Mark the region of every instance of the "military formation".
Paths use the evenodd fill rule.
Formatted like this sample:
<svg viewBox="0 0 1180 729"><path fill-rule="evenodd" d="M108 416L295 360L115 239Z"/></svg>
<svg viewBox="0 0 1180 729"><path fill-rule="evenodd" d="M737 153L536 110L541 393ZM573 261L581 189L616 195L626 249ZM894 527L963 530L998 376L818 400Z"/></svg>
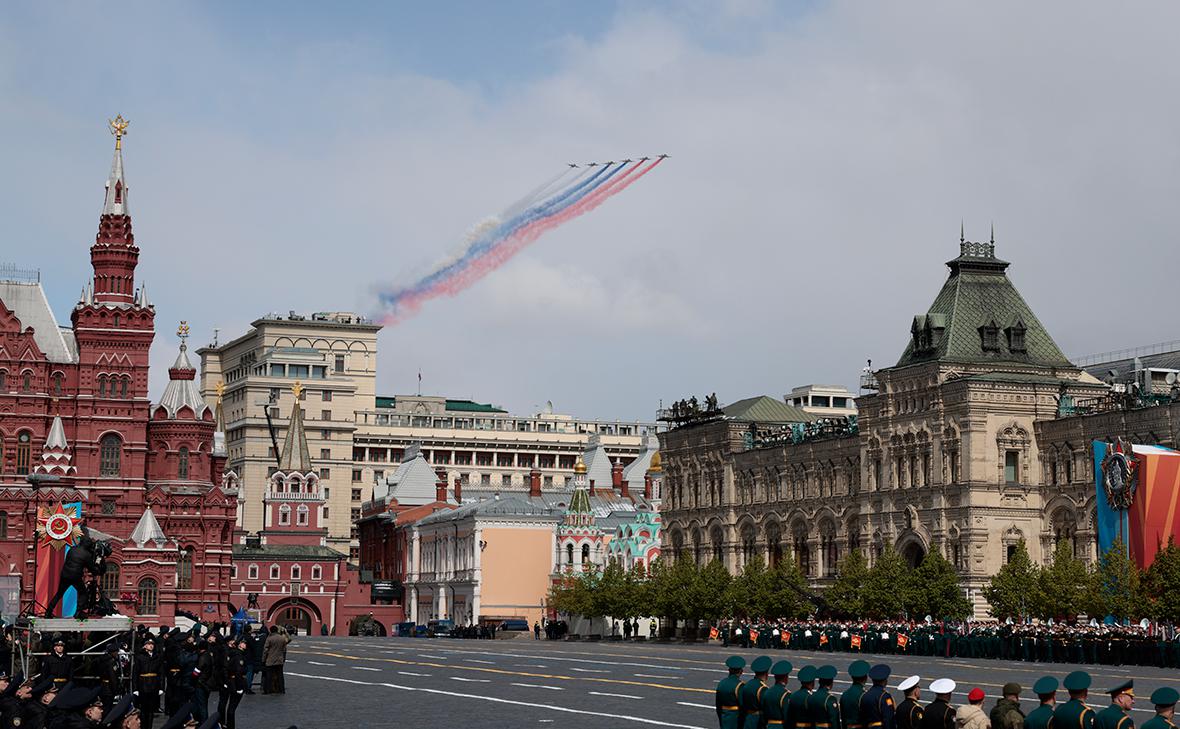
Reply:
<svg viewBox="0 0 1180 729"><path fill-rule="evenodd" d="M0 653L0 729L81 729L105 727L124 729L215 729L236 729L236 710L244 695L252 692L252 679L267 643L282 637L247 628L231 634L227 626L196 625L189 631L165 628L155 634L140 625L133 634L92 636L72 646L76 649L88 648L84 655L72 655L63 636L49 638L34 663L38 671L27 677L18 672L10 675L7 668L12 665L13 634L9 630ZM281 692L281 674L276 688Z"/></svg>
<svg viewBox="0 0 1180 729"><path fill-rule="evenodd" d="M838 671L833 665L803 666L796 674L797 685L792 691L789 679L794 668L790 661L761 656L749 663L754 677L743 682L746 660L732 655L725 663L728 673L716 686L715 704L720 729L957 729L1136 729L1130 714L1134 703L1134 682L1129 679L1102 692L1109 696L1111 704L1097 712L1087 704L1092 677L1084 671L1073 671L1060 682L1054 676L1044 676L1032 686L1038 703L1026 716L1021 700L1022 687L1016 683L1006 683L990 712L984 713L985 692L976 686L967 695L967 704L958 708L951 703L958 685L948 677L930 681L928 688L934 699L923 705L921 676L909 676L895 685L903 700L897 703L889 689L890 666L857 660L846 668L852 685L838 695L832 690ZM1149 697L1157 715L1143 724L1142 729L1176 729L1173 716L1180 693L1169 686L1158 689ZM1059 687L1067 693L1069 700L1058 704Z"/></svg>
<svg viewBox="0 0 1180 729"><path fill-rule="evenodd" d="M716 638L726 645L734 644L745 648L807 650L875 654L897 654L1036 662L1061 662L1095 665L1137 665L1180 668L1180 631L1150 630L1137 625L1079 624L1031 624L988 622L955 623L898 621L864 621L850 622L781 620L752 622L724 621L715 626Z"/></svg>

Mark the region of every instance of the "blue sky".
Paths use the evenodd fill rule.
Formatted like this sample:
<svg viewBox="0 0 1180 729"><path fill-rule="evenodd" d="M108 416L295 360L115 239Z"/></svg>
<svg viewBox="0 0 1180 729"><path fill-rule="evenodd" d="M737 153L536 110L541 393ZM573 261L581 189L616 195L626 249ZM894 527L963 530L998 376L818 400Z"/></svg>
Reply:
<svg viewBox="0 0 1180 729"><path fill-rule="evenodd" d="M892 3L691 1L643 3L7 3L0 11L0 138L7 140L0 209L7 223L0 261L40 269L61 322L84 284L111 147L105 120L121 112L133 122L125 150L141 275L157 305L156 364L171 361L176 320L188 319L198 343L237 334L265 311L368 310L372 284L406 277L454 247L467 230L573 160L670 152L669 164L599 210L548 235L462 296L429 303L418 316L382 333L379 373L382 392L413 392L420 367L428 391L499 403L524 413L547 401L581 416L648 418L659 402L716 390L724 402L811 382L853 383L865 358L892 363L904 348L911 316L929 306L956 251L960 219L970 238L984 238L992 221L1013 278L1067 354L1080 354L1176 338L1168 264L1177 228L1178 101L1172 97L1180 67L1172 37L1180 10L1162 1L1124 10L1097 3Z"/></svg>

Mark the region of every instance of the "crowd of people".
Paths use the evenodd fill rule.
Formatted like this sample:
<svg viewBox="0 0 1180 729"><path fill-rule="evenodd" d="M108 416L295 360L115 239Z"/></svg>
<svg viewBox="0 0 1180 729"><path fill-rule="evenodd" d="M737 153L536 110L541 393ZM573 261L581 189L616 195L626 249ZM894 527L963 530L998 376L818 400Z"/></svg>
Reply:
<svg viewBox="0 0 1180 729"><path fill-rule="evenodd" d="M1081 664L1134 665L1180 668L1180 631L1168 628L1096 623L1042 623L1036 624L988 622L834 621L719 621L709 634L726 645L739 645L745 648L810 650L832 652L923 655L968 658L986 658L1031 662L1065 662Z"/></svg>
<svg viewBox="0 0 1180 729"><path fill-rule="evenodd" d="M141 624L132 633L38 636L31 652L30 674L23 676L14 660L16 634L7 627L0 650L0 729L84 729L89 728L154 729L160 716L162 729L235 729L237 708L245 695L254 694L254 680L258 676L262 693L285 694L283 668L291 635L287 629L276 625L254 631L248 624L237 629L225 624L196 624L189 630L165 627L153 633Z"/></svg>
<svg viewBox="0 0 1180 729"><path fill-rule="evenodd" d="M1121 681L1101 692L1110 696L1110 705L1097 711L1087 704L1093 677L1084 671L1074 671L1059 682L1053 675L1040 678L1031 688L1036 698L1027 714L1021 701L1022 687L1016 683L1005 684L989 712L985 712L986 691L976 686L966 694L967 703L958 707L952 703L959 686L949 678L934 679L926 686L934 701L922 704L922 678L914 674L895 684L902 699L897 703L889 689L890 667L884 663L871 666L864 660L855 660L847 669L852 685L840 694L832 690L838 671L833 665L803 666L796 674L797 687L791 691L790 682L793 666L788 660L773 661L769 656L760 656L749 664L754 676L743 682L746 660L732 655L725 664L729 674L716 685L715 702L720 729L1135 729L1130 713L1134 703L1134 680ZM1149 696L1156 713L1141 729L1176 729L1173 718L1180 691L1162 686ZM1059 688L1068 693L1068 701L1057 703Z"/></svg>

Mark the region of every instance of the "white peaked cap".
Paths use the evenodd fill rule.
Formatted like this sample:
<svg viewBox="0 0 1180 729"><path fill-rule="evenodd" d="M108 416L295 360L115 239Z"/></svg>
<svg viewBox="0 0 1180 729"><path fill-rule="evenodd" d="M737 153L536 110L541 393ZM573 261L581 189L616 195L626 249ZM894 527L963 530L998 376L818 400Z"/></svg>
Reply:
<svg viewBox="0 0 1180 729"><path fill-rule="evenodd" d="M907 691L920 683L921 679L919 675L913 675L901 681L898 685L898 689L903 692Z"/></svg>
<svg viewBox="0 0 1180 729"><path fill-rule="evenodd" d="M935 695L950 694L954 692L957 686L956 682L948 678L941 678L931 682L930 689Z"/></svg>

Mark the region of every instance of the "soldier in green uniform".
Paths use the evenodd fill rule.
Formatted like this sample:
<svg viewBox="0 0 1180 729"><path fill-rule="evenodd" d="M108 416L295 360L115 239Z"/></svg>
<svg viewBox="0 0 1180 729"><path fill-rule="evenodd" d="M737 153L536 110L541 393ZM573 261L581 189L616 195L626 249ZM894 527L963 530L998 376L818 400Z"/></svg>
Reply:
<svg viewBox="0 0 1180 729"><path fill-rule="evenodd" d="M1142 729L1177 729L1174 719L1175 704L1180 700L1180 692L1170 687L1162 687L1153 692L1150 698L1151 703L1155 706L1156 716L1149 720L1143 725Z"/></svg>
<svg viewBox="0 0 1180 729"><path fill-rule="evenodd" d="M920 702L920 676L913 675L898 683L898 689L903 692L904 699L896 708L896 729L918 729L923 717L924 710Z"/></svg>
<svg viewBox="0 0 1180 729"><path fill-rule="evenodd" d="M812 729L812 721L807 708L807 702L813 689L816 676L816 670L814 666L809 665L802 668L797 675L801 687L791 694L788 700L788 708L785 723L786 729Z"/></svg>
<svg viewBox="0 0 1180 729"><path fill-rule="evenodd" d="M1054 711L1056 704L1056 692L1059 684L1057 679L1051 676L1044 676L1036 681L1033 686L1033 691L1038 697L1040 705L1026 716L1024 722L1025 729L1051 729L1053 724Z"/></svg>
<svg viewBox="0 0 1180 729"><path fill-rule="evenodd" d="M1128 680L1107 690L1107 692L1111 697L1111 705L1097 713L1094 723L1094 729L1134 729L1134 723L1129 714L1134 702L1133 680Z"/></svg>
<svg viewBox="0 0 1180 729"><path fill-rule="evenodd" d="M761 696L767 687L767 678L772 665L772 660L767 656L760 656L750 663L754 678L744 683L739 692L740 721L738 726L742 729L761 729Z"/></svg>
<svg viewBox="0 0 1180 729"><path fill-rule="evenodd" d="M865 660L856 660L848 667L848 672L853 684L840 695L840 710L844 729L864 729L860 719L859 703L861 698L865 692L865 684L870 666Z"/></svg>
<svg viewBox="0 0 1180 729"><path fill-rule="evenodd" d="M717 684L715 700L720 729L740 729L738 721L740 712L738 695L742 686L741 675L746 664L745 660L739 656L730 656L725 663L729 674Z"/></svg>
<svg viewBox="0 0 1180 729"><path fill-rule="evenodd" d="M1095 718L1095 711L1085 704L1092 680L1091 675L1084 671L1074 671L1066 676L1062 683L1063 687L1070 693L1070 700L1064 704L1058 706L1054 711L1053 724L1055 729L1093 729Z"/></svg>
<svg viewBox="0 0 1180 729"><path fill-rule="evenodd" d="M818 668L816 672L818 686L807 700L807 710L814 729L841 729L841 721L838 699L830 693L838 670L832 665L825 665Z"/></svg>
<svg viewBox="0 0 1180 729"><path fill-rule="evenodd" d="M762 717L765 727L783 728L786 717L787 708L785 704L786 700L789 695L788 680L793 667L789 661L782 660L775 663L771 670L775 683L762 692Z"/></svg>

